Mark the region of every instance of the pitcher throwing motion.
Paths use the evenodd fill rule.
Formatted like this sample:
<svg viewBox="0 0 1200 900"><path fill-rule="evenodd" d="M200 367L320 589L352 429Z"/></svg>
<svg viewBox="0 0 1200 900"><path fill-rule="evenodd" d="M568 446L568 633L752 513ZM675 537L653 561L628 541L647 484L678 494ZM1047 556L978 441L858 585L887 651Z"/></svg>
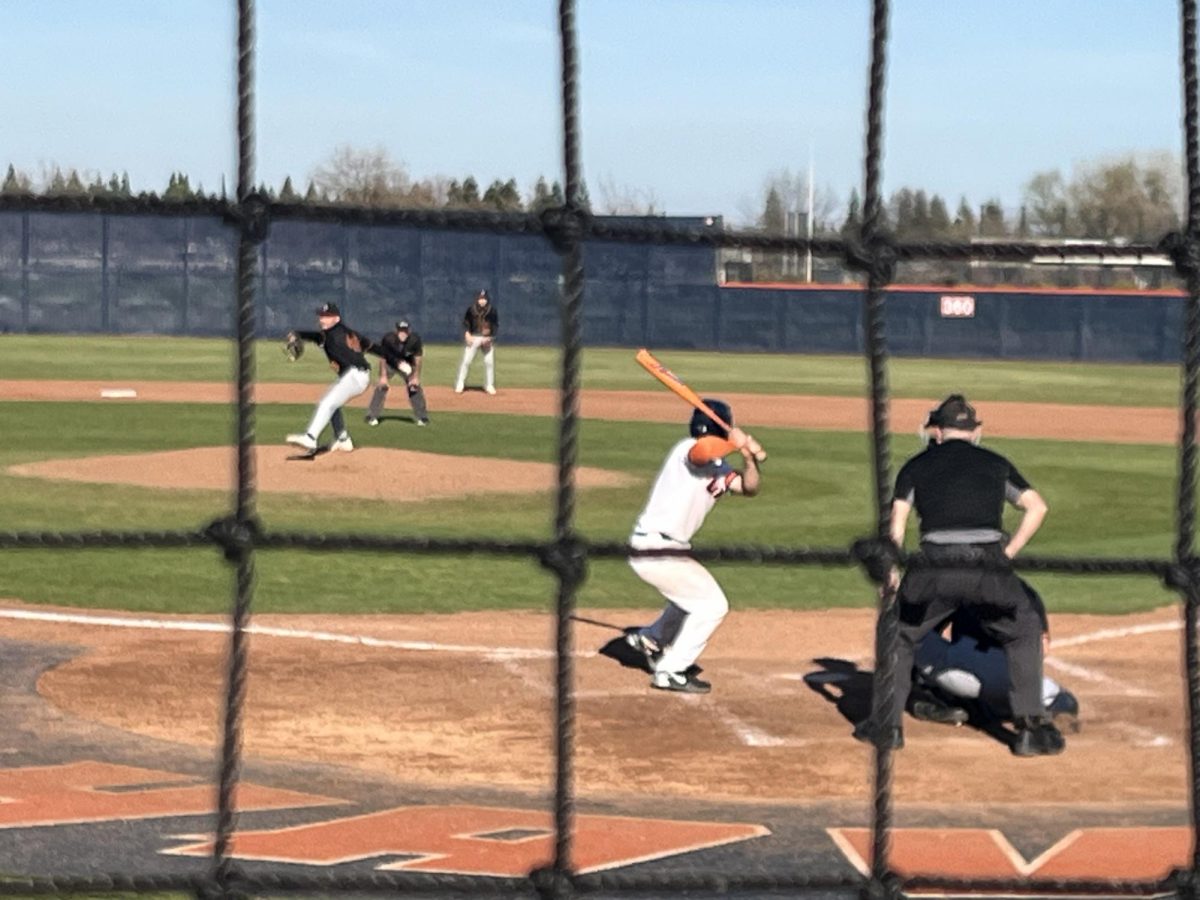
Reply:
<svg viewBox="0 0 1200 900"><path fill-rule="evenodd" d="M326 426L332 424L335 439L330 448L334 451L352 451L354 446L345 425L342 408L350 399L363 393L370 384L370 368L362 352L370 347L370 342L345 326L337 306L332 303L325 303L316 311L321 331L291 331L288 338L313 342L323 349L331 367L337 372L338 378L327 390L318 403L305 433L287 434L286 442L313 452L318 450L318 439Z"/></svg>
<svg viewBox="0 0 1200 900"><path fill-rule="evenodd" d="M729 493L750 497L759 492L760 474L756 457L763 449L752 437L734 426L730 406L719 400L705 399L712 411L732 427L728 431L700 410L695 411L689 424L690 435L670 449L629 539L633 549L690 549L690 542L719 498ZM698 561L688 556L631 556L628 561L636 574L662 594L667 602L657 621L647 627L628 630L627 642L646 655L653 670L651 685L658 689L692 693L708 693L710 684L697 678L693 666L729 609L727 598L717 581ZM732 468L724 458L735 451L740 452L745 462L741 472Z"/></svg>

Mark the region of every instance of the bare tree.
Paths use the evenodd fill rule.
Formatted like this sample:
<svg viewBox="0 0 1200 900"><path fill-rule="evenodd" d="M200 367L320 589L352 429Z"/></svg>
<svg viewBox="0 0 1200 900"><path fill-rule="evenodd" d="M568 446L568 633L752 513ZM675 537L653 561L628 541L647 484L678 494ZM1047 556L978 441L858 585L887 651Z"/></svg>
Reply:
<svg viewBox="0 0 1200 900"><path fill-rule="evenodd" d="M410 199L412 183L403 165L394 163L385 149L381 147L367 150L342 145L337 147L328 160L313 171L311 179L317 190L334 202L371 206L391 206L402 205Z"/></svg>
<svg viewBox="0 0 1200 900"><path fill-rule="evenodd" d="M1141 158L1131 155L1116 159L1089 163L1079 166L1067 190L1073 229L1078 236L1095 239L1151 240L1179 226L1182 203L1182 186L1180 169L1176 160L1168 153L1155 153Z"/></svg>
<svg viewBox="0 0 1200 900"><path fill-rule="evenodd" d="M602 214L614 215L652 216L665 214L652 189L635 188L625 185L617 185L610 175L600 178L598 185Z"/></svg>

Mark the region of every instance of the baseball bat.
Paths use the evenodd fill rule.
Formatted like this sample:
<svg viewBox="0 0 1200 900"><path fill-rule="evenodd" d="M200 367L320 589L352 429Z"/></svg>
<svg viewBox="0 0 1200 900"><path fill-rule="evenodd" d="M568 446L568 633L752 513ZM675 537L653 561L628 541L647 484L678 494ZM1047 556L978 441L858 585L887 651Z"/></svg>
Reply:
<svg viewBox="0 0 1200 900"><path fill-rule="evenodd" d="M682 379L665 366L646 348L640 348L635 356L635 360L652 375L691 406L705 414L727 432L731 430L732 426L715 413ZM761 449L753 455L760 463L767 458L767 453Z"/></svg>
<svg viewBox="0 0 1200 900"><path fill-rule="evenodd" d="M581 623L588 624L612 630L615 630L623 633L625 629L620 626L594 619L589 618L575 614L569 614L570 619Z"/></svg>

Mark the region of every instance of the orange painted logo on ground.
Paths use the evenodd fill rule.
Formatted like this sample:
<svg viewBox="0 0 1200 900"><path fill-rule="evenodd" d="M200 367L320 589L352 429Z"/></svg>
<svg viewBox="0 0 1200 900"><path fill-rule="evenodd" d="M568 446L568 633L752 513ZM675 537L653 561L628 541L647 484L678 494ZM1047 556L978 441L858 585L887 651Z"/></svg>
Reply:
<svg viewBox="0 0 1200 900"><path fill-rule="evenodd" d="M406 857L377 865L376 869L514 877L523 876L553 859L553 820L548 812L461 805L401 807L367 815L274 830L237 832L230 854L238 859L328 866L380 857ZM746 840L770 833L764 826L750 824L697 822L577 814L575 821L573 863L579 872L596 871ZM211 840L172 849L164 853L192 856L212 855Z"/></svg>
<svg viewBox="0 0 1200 900"><path fill-rule="evenodd" d="M154 770L89 761L68 764L0 770L0 829L189 815L212 814L216 801L214 787L188 776ZM241 783L235 794L237 808L248 810L280 809L338 804L344 801L308 794Z"/></svg>
<svg viewBox="0 0 1200 900"><path fill-rule="evenodd" d="M971 878L1001 878L1024 877L1075 879L1089 878L1158 879L1177 867L1188 866L1192 847L1189 827L1097 827L1074 830L1033 859L1027 861L1000 831L987 829L935 828L899 828L891 830L891 866L898 874ZM870 830L859 828L831 828L828 833L850 862L863 874L869 872Z"/></svg>

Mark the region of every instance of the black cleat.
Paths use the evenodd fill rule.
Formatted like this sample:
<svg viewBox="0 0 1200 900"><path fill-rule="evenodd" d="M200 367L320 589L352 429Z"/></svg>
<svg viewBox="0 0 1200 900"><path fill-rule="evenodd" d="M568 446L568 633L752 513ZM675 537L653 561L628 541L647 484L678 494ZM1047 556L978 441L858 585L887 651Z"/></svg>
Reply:
<svg viewBox="0 0 1200 900"><path fill-rule="evenodd" d="M879 731L870 718L857 723L853 732L853 737L861 742L873 744L879 744L894 750L904 748L903 730L899 727L891 727L884 730L885 734L882 741L877 741L876 737Z"/></svg>
<svg viewBox="0 0 1200 900"><path fill-rule="evenodd" d="M1025 757L1060 754L1065 748L1065 739L1053 722L1046 718L1029 719L1018 718L1014 723L1017 728L1016 738L1010 747L1014 756Z"/></svg>
<svg viewBox="0 0 1200 900"><path fill-rule="evenodd" d="M961 726L969 720L969 714L965 709L930 699L922 699L913 701L911 713L916 720L954 726Z"/></svg>
<svg viewBox="0 0 1200 900"><path fill-rule="evenodd" d="M651 685L657 689L687 693L704 694L711 692L711 684L698 678L690 672L680 673L657 672L652 676Z"/></svg>

